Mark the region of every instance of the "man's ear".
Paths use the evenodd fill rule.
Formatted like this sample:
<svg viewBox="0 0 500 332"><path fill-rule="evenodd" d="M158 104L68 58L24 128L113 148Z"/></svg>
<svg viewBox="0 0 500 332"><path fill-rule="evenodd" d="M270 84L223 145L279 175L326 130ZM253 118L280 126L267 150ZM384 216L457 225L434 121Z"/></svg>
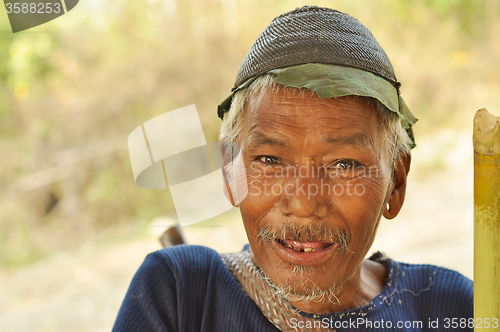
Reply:
<svg viewBox="0 0 500 332"><path fill-rule="evenodd" d="M406 192L407 180L407 176L409 172L410 168L411 159L411 155L409 152L408 154L400 155L396 161L394 167L393 175L392 180L391 189L388 194L384 203L383 216L387 219L392 219L396 217L399 213L403 205L405 197Z"/></svg>

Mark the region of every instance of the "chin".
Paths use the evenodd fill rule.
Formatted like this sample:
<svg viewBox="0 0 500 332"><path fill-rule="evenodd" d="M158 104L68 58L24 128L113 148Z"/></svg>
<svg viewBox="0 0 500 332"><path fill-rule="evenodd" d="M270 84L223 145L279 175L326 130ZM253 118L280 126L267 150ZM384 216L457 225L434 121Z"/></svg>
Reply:
<svg viewBox="0 0 500 332"><path fill-rule="evenodd" d="M292 267L290 271L291 274L286 278L281 277L274 281L271 278L264 274L263 276L268 283L272 286L275 291L275 295L279 296L286 299L291 302L300 302L304 303L317 302L321 302L338 303L337 295L342 291L342 284L331 283L325 284L323 281L314 281L321 278L321 273L318 271L307 271L311 269L309 267L304 271L302 267L296 268Z"/></svg>
<svg viewBox="0 0 500 332"><path fill-rule="evenodd" d="M269 263L264 265L258 264L260 266L263 278L270 284L271 284L278 294L290 301L296 301L296 298L303 298L308 296L312 298L320 296L325 297L320 294L338 294L341 290L342 282L336 282L340 279L335 276L336 273L324 265L312 266L307 266L296 264L291 264L278 258L273 259L268 256L267 259ZM331 273L324 273L329 270Z"/></svg>

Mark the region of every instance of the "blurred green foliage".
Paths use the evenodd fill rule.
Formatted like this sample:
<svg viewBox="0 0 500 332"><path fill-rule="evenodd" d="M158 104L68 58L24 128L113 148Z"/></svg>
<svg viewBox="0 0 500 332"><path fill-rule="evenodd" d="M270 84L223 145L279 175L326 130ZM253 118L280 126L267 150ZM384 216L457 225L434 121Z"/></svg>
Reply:
<svg viewBox="0 0 500 332"><path fill-rule="evenodd" d="M92 1L80 1L76 8L59 19L24 32L11 34L6 13L0 15L0 189L0 264L11 266L26 264L46 255L89 241L101 241L136 236L155 216L172 211L173 205L168 191L141 189L134 184L127 149L127 135L140 124L165 112L194 103L199 111L207 141L216 141L219 122L215 106L228 95L240 64L249 48L262 29L277 15L302 5L302 1L224 0L198 0ZM403 84L402 92L413 113L420 119L415 128L416 135L431 135L442 128L461 130L468 127L474 113L479 107L499 105L498 60L500 56L499 24L500 6L497 0L343 1L309 1L308 4L332 6L357 18L371 29L392 60L399 79Z"/></svg>

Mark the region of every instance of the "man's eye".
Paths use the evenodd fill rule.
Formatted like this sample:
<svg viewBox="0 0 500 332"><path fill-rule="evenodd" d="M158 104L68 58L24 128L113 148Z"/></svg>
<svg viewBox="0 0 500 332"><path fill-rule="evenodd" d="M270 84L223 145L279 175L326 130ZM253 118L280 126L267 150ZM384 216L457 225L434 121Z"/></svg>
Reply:
<svg viewBox="0 0 500 332"><path fill-rule="evenodd" d="M340 160L333 165L332 168L341 169L352 169L357 167L361 165L360 164L353 160Z"/></svg>
<svg viewBox="0 0 500 332"><path fill-rule="evenodd" d="M279 159L277 157L271 156L261 156L257 158L264 163L271 165L271 164L275 164L279 163Z"/></svg>

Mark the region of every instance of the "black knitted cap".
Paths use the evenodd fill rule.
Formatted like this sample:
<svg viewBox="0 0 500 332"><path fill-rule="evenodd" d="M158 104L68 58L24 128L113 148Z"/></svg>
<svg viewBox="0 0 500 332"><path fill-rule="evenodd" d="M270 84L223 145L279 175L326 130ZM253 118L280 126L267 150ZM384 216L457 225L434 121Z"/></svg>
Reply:
<svg viewBox="0 0 500 332"><path fill-rule="evenodd" d="M244 60L239 70L233 90L250 78L262 75L273 69L308 63L322 63L339 65L358 68L375 74L387 80L399 90L400 85L397 81L393 67L388 57L369 30L356 19L346 14L333 9L311 6L305 6L278 16L267 26L254 43Z"/></svg>

